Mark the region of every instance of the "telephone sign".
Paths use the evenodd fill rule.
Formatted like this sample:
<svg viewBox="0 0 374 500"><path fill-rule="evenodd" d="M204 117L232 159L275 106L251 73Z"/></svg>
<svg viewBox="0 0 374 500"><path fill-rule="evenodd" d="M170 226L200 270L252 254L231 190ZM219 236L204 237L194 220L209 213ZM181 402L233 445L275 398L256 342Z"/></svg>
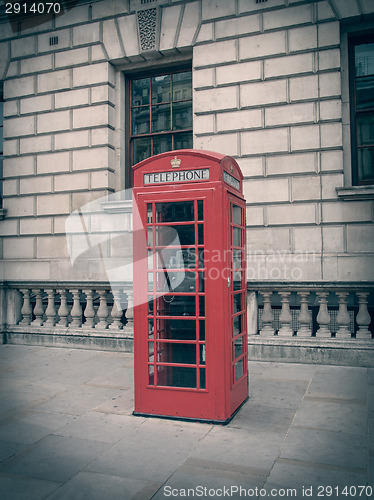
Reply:
<svg viewBox="0 0 374 500"><path fill-rule="evenodd" d="M218 153L196 150L180 150L160 154L134 165L134 203L138 206L134 212L134 305L135 415L157 416L223 423L228 422L248 396L246 293L245 201L242 192L242 172L233 158Z"/></svg>

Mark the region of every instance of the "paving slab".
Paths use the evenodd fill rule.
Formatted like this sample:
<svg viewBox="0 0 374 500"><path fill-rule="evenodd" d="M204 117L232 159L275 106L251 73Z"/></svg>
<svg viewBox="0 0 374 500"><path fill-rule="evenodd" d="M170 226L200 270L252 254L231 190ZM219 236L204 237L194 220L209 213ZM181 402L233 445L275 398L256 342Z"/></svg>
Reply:
<svg viewBox="0 0 374 500"><path fill-rule="evenodd" d="M262 488L266 478L259 476L251 476L247 474L231 471L225 471L208 467L195 467L182 465L162 486L151 500L163 500L168 496L177 496L177 498L183 498L183 496L192 496L192 491L197 496L210 497L217 498L221 496L228 496L231 498L243 498L243 493L240 493L239 484L242 490L251 491L255 491L256 488Z"/></svg>
<svg viewBox="0 0 374 500"><path fill-rule="evenodd" d="M102 455L108 448L109 444L85 439L69 438L59 436L49 435L34 445L26 448L20 453L4 462L0 463L0 472L5 472L30 477L60 482L65 482L74 476L91 462L98 456Z"/></svg>
<svg viewBox="0 0 374 500"><path fill-rule="evenodd" d="M228 487L232 498L252 497L261 498L272 490L271 498L289 498L286 488L298 489L296 498L321 498L318 493L330 496L327 490L318 492L318 487L337 487L366 485L374 483L374 369L250 361L250 397L228 426L224 426L133 416L133 357L130 353L30 346L1 345L0 353L0 500L117 500L160 500L177 491L180 499L187 487L196 493L199 486L206 489L204 498L218 498ZM346 500L346 496L335 496L332 489L331 498ZM314 487L310 496L304 488Z"/></svg>
<svg viewBox="0 0 374 500"><path fill-rule="evenodd" d="M344 467L350 468L354 463L354 468L360 470L366 471L366 436L326 430L320 429L313 429L292 427L289 431L282 447L280 457L290 459Z"/></svg>
<svg viewBox="0 0 374 500"><path fill-rule="evenodd" d="M119 441L127 434L143 423L144 419L137 418L130 416L100 413L91 411L77 418L63 426L60 426L59 429L54 431L55 435L63 436L71 438L79 438L83 436L90 440L113 444Z"/></svg>
<svg viewBox="0 0 374 500"><path fill-rule="evenodd" d="M366 402L367 396L367 368L342 367L336 366L321 366L316 371L312 381L306 393L306 397L312 397L320 399L331 399L339 401L344 400Z"/></svg>
<svg viewBox="0 0 374 500"><path fill-rule="evenodd" d="M212 427L206 424L171 421L162 419L152 418L143 420L141 425L128 434L103 455L88 466L86 470L107 474L111 473L115 475L140 479L146 478L151 481L158 482L164 482L194 449L199 441L203 439Z"/></svg>
<svg viewBox="0 0 374 500"><path fill-rule="evenodd" d="M61 427L74 420L74 416L56 413L34 412L28 410L26 415L24 417L12 419L0 427L0 440L26 444L33 444L53 432L55 432Z"/></svg>
<svg viewBox="0 0 374 500"><path fill-rule="evenodd" d="M367 418L366 405L359 403L352 403L343 401L338 404L335 399L331 402L328 400L316 400L305 398L302 402L297 412L293 421L293 426L302 428L321 429L358 435L365 437L366 431Z"/></svg>
<svg viewBox="0 0 374 500"><path fill-rule="evenodd" d="M81 415L94 408L99 406L107 400L111 400L120 394L120 390L117 389L87 386L78 385L78 386L59 394L51 398L47 401L36 406L39 411L51 411L74 415Z"/></svg>
<svg viewBox="0 0 374 500"><path fill-rule="evenodd" d="M198 446L195 451L191 454L192 458L220 461L236 465L266 470L270 471L275 459L280 452L284 437L283 433L270 433L265 430L262 431L250 432L246 429L241 429L215 426Z"/></svg>
<svg viewBox="0 0 374 500"><path fill-rule="evenodd" d="M51 481L19 476L14 476L0 473L0 498L7 500L37 500L44 499L59 488L62 484Z"/></svg>
<svg viewBox="0 0 374 500"><path fill-rule="evenodd" d="M366 485L366 475L364 471L357 472L341 467L324 466L309 462L294 462L290 460L285 460L279 459L275 464L265 484L265 488L269 490L273 488L295 488L299 494L296 498L302 498L302 492L307 490L313 492L309 498L319 498L327 497L331 494L331 498L344 498L341 492L347 486L352 486ZM327 486L333 488L331 491L326 489ZM305 494L304 498L308 498Z"/></svg>
<svg viewBox="0 0 374 500"><path fill-rule="evenodd" d="M125 478L117 476L112 476L91 472L82 471L80 472L54 493L48 497L48 500L64 500L68 499L81 500L101 500L105 499L114 500L124 500L136 497L140 498L149 498L160 488L160 484L147 481L130 478Z"/></svg>

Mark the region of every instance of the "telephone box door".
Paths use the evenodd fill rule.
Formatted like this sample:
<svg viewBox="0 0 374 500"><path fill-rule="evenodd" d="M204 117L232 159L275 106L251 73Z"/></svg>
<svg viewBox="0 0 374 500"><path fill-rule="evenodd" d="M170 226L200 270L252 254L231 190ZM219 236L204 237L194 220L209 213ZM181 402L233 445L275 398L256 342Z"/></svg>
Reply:
<svg viewBox="0 0 374 500"><path fill-rule="evenodd" d="M229 330L231 333L230 346L231 358L230 362L231 366L230 380L231 378L230 408L231 414L248 395L248 368L246 300L246 250L245 201L234 196L230 195L228 201L228 216L229 220L228 231L228 236L230 252L231 276L229 289L230 315L229 321L230 323Z"/></svg>
<svg viewBox="0 0 374 500"><path fill-rule="evenodd" d="M147 303L140 306L137 320L144 323L141 330L147 332L147 343L135 337L136 366L141 372L141 382L136 389L135 411L146 413L204 419L213 414L223 414L224 402L216 398L216 385L224 382L212 372L222 365L223 339L214 338L214 309L223 306L221 297L215 295L214 283L209 283L206 276L213 263L204 259L208 249L214 249L213 241L219 236L220 229L214 226L213 221L216 217L211 190L190 190L165 194L139 195L139 212L147 232L147 269L141 268L135 269L136 278L147 285Z"/></svg>

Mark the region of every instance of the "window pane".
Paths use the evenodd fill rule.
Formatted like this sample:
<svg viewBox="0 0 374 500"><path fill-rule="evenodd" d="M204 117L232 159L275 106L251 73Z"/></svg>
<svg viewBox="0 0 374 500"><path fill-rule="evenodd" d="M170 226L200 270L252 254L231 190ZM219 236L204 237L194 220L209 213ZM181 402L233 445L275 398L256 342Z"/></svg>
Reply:
<svg viewBox="0 0 374 500"><path fill-rule="evenodd" d="M365 77L356 79L356 109L359 110L374 108L374 77Z"/></svg>
<svg viewBox="0 0 374 500"><path fill-rule="evenodd" d="M156 263L157 269L195 269L195 250L192 248L183 249L173 248L164 248L156 252Z"/></svg>
<svg viewBox="0 0 374 500"><path fill-rule="evenodd" d="M368 182L370 181L374 181L374 148L358 148L358 176L360 181L364 181Z"/></svg>
<svg viewBox="0 0 374 500"><path fill-rule="evenodd" d="M156 203L156 222L175 222L194 221L194 201L185 201L183 202Z"/></svg>
<svg viewBox="0 0 374 500"><path fill-rule="evenodd" d="M193 146L193 139L192 132L188 132L186 133L179 133L174 135L174 148L172 149L191 149Z"/></svg>
<svg viewBox="0 0 374 500"><path fill-rule="evenodd" d="M203 245L204 243L204 226L203 224L199 224L198 227L198 245Z"/></svg>
<svg viewBox="0 0 374 500"><path fill-rule="evenodd" d="M173 105L173 130L178 130L192 128L192 110L191 101L175 103Z"/></svg>
<svg viewBox="0 0 374 500"><path fill-rule="evenodd" d="M166 295L157 299L157 315L172 316L196 316L196 305L195 296L186 296Z"/></svg>
<svg viewBox="0 0 374 500"><path fill-rule="evenodd" d="M244 373L243 366L243 359L242 359L235 363L235 383L240 378L242 377Z"/></svg>
<svg viewBox="0 0 374 500"><path fill-rule="evenodd" d="M159 342L157 346L157 351L165 353L166 348L166 355L162 359L163 362L171 363L190 364L196 364L196 344L174 343L169 343Z"/></svg>
<svg viewBox="0 0 374 500"><path fill-rule="evenodd" d="M152 205L153 204L149 203L147 205L147 222L148 224L152 223L153 219L152 209Z"/></svg>
<svg viewBox="0 0 374 500"><path fill-rule="evenodd" d="M179 245L193 245L195 242L195 234L194 225L187 224L185 225L177 225L169 226L172 230L167 231L167 228L163 227L156 227L156 245L162 245L166 246L168 244L164 241L168 241L167 238L173 237L173 243L175 246L178 242L174 242L177 233L179 238Z"/></svg>
<svg viewBox="0 0 374 500"><path fill-rule="evenodd" d="M233 205L232 208L232 220L233 224L240 225L241 225L241 209L239 206Z"/></svg>
<svg viewBox="0 0 374 500"><path fill-rule="evenodd" d="M156 290L160 292L168 292L174 291L179 293L194 292L195 288L196 279L195 272L173 271L170 272L165 270L164 272L159 272L156 274L157 278L156 286ZM151 287L149 291L154 290ZM153 282L151 284L153 287Z"/></svg>
<svg viewBox="0 0 374 500"><path fill-rule="evenodd" d="M200 387L201 389L205 389L206 387L206 379L205 368L200 368Z"/></svg>
<svg viewBox="0 0 374 500"><path fill-rule="evenodd" d="M155 136L153 139L153 155L159 154L164 152L171 151L172 149L172 136L170 135L163 135L159 136Z"/></svg>
<svg viewBox="0 0 374 500"><path fill-rule="evenodd" d="M233 346L233 355L234 359L236 359L242 355L244 351L243 346L244 335L235 340Z"/></svg>
<svg viewBox="0 0 374 500"><path fill-rule="evenodd" d="M148 227L147 230L147 246L153 246L153 231L152 227Z"/></svg>
<svg viewBox="0 0 374 500"><path fill-rule="evenodd" d="M200 317L204 317L205 315L205 296L199 296L199 315Z"/></svg>
<svg viewBox="0 0 374 500"><path fill-rule="evenodd" d="M355 45L355 62L356 76L361 76L374 75L374 43L369 43L365 44Z"/></svg>
<svg viewBox="0 0 374 500"><path fill-rule="evenodd" d="M192 99L192 72L188 71L188 72L177 73L172 76L173 88L173 101L177 100L186 99Z"/></svg>
<svg viewBox="0 0 374 500"><path fill-rule="evenodd" d="M148 322L148 334L149 338L153 338L154 336L154 321L153 319L149 319Z"/></svg>
<svg viewBox="0 0 374 500"><path fill-rule="evenodd" d="M204 268L204 249L198 249L198 267L200 268Z"/></svg>
<svg viewBox="0 0 374 500"><path fill-rule="evenodd" d="M204 272L199 272L199 292L203 293L205 290L205 281Z"/></svg>
<svg viewBox="0 0 374 500"><path fill-rule="evenodd" d="M369 146L374 145L374 114L362 114L357 117L357 142L358 146Z"/></svg>
<svg viewBox="0 0 374 500"><path fill-rule="evenodd" d="M205 340L205 320L199 320L199 338L201 341Z"/></svg>
<svg viewBox="0 0 374 500"><path fill-rule="evenodd" d="M241 300L242 294L240 293L233 295L233 312L234 314L242 310L242 306L241 305L242 301Z"/></svg>
<svg viewBox="0 0 374 500"><path fill-rule="evenodd" d="M244 316L240 315L238 316L234 316L234 328L233 335L236 336L240 334L241 332L241 318Z"/></svg>
<svg viewBox="0 0 374 500"><path fill-rule="evenodd" d="M155 136L153 139L153 150L152 155L154 155L173 150L172 149L172 136L170 135L164 135L160 136Z"/></svg>
<svg viewBox="0 0 374 500"><path fill-rule="evenodd" d="M194 368L183 367L173 366L159 366L157 369L161 371L157 373L157 385L160 386L187 387L192 388L196 388L196 369Z"/></svg>
<svg viewBox="0 0 374 500"><path fill-rule="evenodd" d="M157 334L158 338L170 339L179 340L196 340L196 320L192 319L158 319L157 322Z"/></svg>
<svg viewBox="0 0 374 500"><path fill-rule="evenodd" d="M205 365L206 355L206 351L205 344L201 344L203 345L200 345L200 363L201 365Z"/></svg>
<svg viewBox="0 0 374 500"><path fill-rule="evenodd" d="M160 105L152 106L152 132L158 132L167 131L171 129L171 113L170 104L164 104Z"/></svg>
<svg viewBox="0 0 374 500"><path fill-rule="evenodd" d="M150 82L148 77L143 79L132 80L132 91L131 102L132 106L136 106L149 104L149 86Z"/></svg>
<svg viewBox="0 0 374 500"><path fill-rule="evenodd" d="M151 156L151 139L149 138L139 138L133 140L133 164L135 164Z"/></svg>
<svg viewBox="0 0 374 500"><path fill-rule="evenodd" d="M241 289L242 288L242 284L243 272L241 271L233 271L233 290L236 291Z"/></svg>
<svg viewBox="0 0 374 500"><path fill-rule="evenodd" d="M170 102L170 75L164 75L160 76L156 76L151 79L152 91L152 104L164 102Z"/></svg>
<svg viewBox="0 0 374 500"><path fill-rule="evenodd" d="M233 246L241 246L241 229L236 227L233 227Z"/></svg>
<svg viewBox="0 0 374 500"><path fill-rule="evenodd" d="M242 260L241 258L242 254L242 250L233 249L232 251L233 259L233 268L236 269L240 269L242 266Z"/></svg>
<svg viewBox="0 0 374 500"><path fill-rule="evenodd" d="M132 134L135 135L145 134L150 132L150 116L148 107L142 107L138 108L132 108Z"/></svg>
<svg viewBox="0 0 374 500"><path fill-rule="evenodd" d="M203 200L199 200L197 201L198 207L198 220L201 221L204 219Z"/></svg>

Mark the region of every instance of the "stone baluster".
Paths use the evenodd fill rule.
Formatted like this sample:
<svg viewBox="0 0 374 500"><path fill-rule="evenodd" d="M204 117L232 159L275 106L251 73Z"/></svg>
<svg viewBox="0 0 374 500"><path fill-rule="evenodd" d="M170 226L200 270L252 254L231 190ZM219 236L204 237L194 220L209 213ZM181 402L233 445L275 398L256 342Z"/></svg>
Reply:
<svg viewBox="0 0 374 500"><path fill-rule="evenodd" d="M281 298L282 306L281 312L279 318L280 324L280 328L278 332L278 336L292 336L293 332L291 327L292 317L290 309L290 292L278 292Z"/></svg>
<svg viewBox="0 0 374 500"><path fill-rule="evenodd" d="M299 328L297 334L298 337L311 337L312 333L310 326L310 313L308 308L308 304L309 292L304 291L300 291L298 294L300 298L300 310L298 318L299 322Z"/></svg>
<svg viewBox="0 0 374 500"><path fill-rule="evenodd" d="M59 321L57 322L57 326L62 327L67 327L68 325L68 320L69 310L67 304L67 290L63 289L62 289L57 292L60 294L60 306L58 310Z"/></svg>
<svg viewBox="0 0 374 500"><path fill-rule="evenodd" d="M32 309L30 299L30 289L20 289L20 291L23 295L23 303L21 311L22 317L22 319L19 324L26 325L30 325L32 320Z"/></svg>
<svg viewBox="0 0 374 500"><path fill-rule="evenodd" d="M133 306L134 308L133 301L133 292L131 291L126 291L127 299L127 303L126 316L127 322L125 328L127 334L131 337L133 336L133 331L134 327L133 322Z"/></svg>
<svg viewBox="0 0 374 500"><path fill-rule="evenodd" d="M113 289L112 291L113 297L113 307L111 313L111 314L113 321L109 327L109 329L114 330L122 330L123 326L122 322L121 321L122 316L121 297L121 290L117 289Z"/></svg>
<svg viewBox="0 0 374 500"><path fill-rule="evenodd" d="M80 303L80 290L76 289L75 290L71 290L71 291L73 295L73 306L70 312L72 319L71 323L70 323L69 327L81 327L82 323L82 309Z"/></svg>
<svg viewBox="0 0 374 500"><path fill-rule="evenodd" d="M358 298L359 304L359 310L356 319L356 321L359 327L358 331L356 333L356 338L366 339L371 339L371 333L368 328L370 324L371 320L370 314L369 314L367 305L368 301L369 292L357 292L356 294Z"/></svg>
<svg viewBox="0 0 374 500"><path fill-rule="evenodd" d="M33 322L31 324L35 326L42 326L43 324L43 320L44 310L42 302L42 297L43 291L40 289L36 289L38 290L33 290L33 293L35 293L36 299L36 303L34 308L34 312L35 318Z"/></svg>
<svg viewBox="0 0 374 500"><path fill-rule="evenodd" d="M335 292L338 298L339 304L339 308L338 313L336 318L338 325L338 329L336 333L336 339L351 339L351 333L349 328L350 322L350 318L347 307L347 299L350 292L342 291L340 292Z"/></svg>
<svg viewBox="0 0 374 500"><path fill-rule="evenodd" d="M47 307L45 313L47 317L47 318L44 324L46 326L55 326L56 322L56 314L55 297L55 293L54 289L48 289L44 291L46 291L48 299L48 302Z"/></svg>
<svg viewBox="0 0 374 500"><path fill-rule="evenodd" d="M320 338L331 338L331 332L329 327L330 323L330 316L328 310L327 302L328 292L316 292L319 300L319 311L317 317L317 321L319 325L319 329L317 331L316 336Z"/></svg>
<svg viewBox="0 0 374 500"><path fill-rule="evenodd" d="M108 328L108 324L107 320L108 316L107 297L107 291L105 290L98 290L99 298L100 302L97 314L99 321L96 325L96 328L104 328L104 329Z"/></svg>
<svg viewBox="0 0 374 500"><path fill-rule="evenodd" d="M247 321L248 335L257 335L258 331L258 306L257 293L254 291L249 291L247 294Z"/></svg>
<svg viewBox="0 0 374 500"><path fill-rule="evenodd" d="M85 290L84 292L86 296L86 307L84 311L84 315L86 320L84 324L83 325L84 328L94 328L95 324L94 321L95 315L95 311L93 305L93 291L89 289L90 290Z"/></svg>
<svg viewBox="0 0 374 500"><path fill-rule="evenodd" d="M272 291L261 291L263 298L264 305L261 319L262 321L262 328L259 335L266 336L274 336L273 319L273 315L271 305Z"/></svg>

